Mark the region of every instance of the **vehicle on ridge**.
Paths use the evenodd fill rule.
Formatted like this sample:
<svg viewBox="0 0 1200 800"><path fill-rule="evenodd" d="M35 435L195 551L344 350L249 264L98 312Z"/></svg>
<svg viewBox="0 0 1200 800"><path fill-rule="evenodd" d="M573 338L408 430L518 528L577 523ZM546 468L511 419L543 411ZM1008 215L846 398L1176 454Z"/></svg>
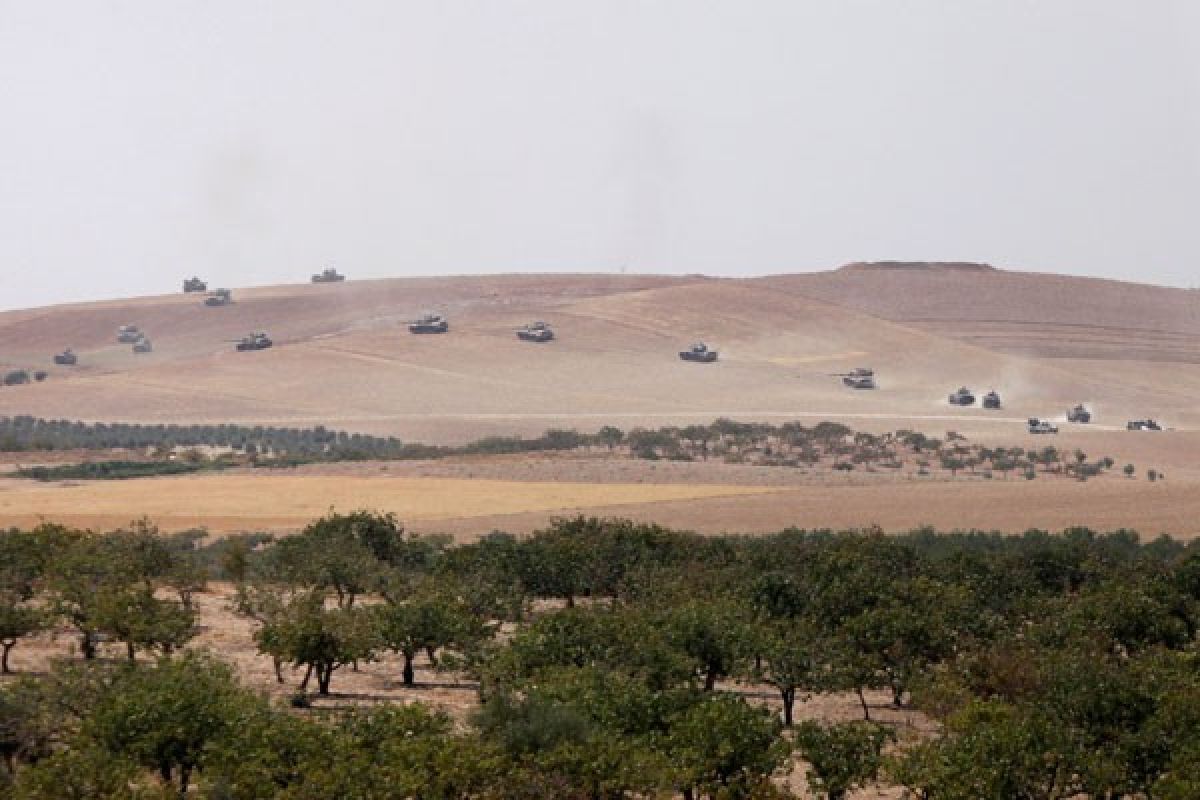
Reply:
<svg viewBox="0 0 1200 800"><path fill-rule="evenodd" d="M703 363L711 363L717 361L718 357L718 351L710 349L704 342L697 342L685 350L679 352L679 356L680 360Z"/></svg>
<svg viewBox="0 0 1200 800"><path fill-rule="evenodd" d="M408 324L408 329L410 333L417 334L431 334L444 333L448 332L449 326L448 320L440 314L428 313Z"/></svg>
<svg viewBox="0 0 1200 800"><path fill-rule="evenodd" d="M516 334L517 338L523 341L536 342L547 342L554 339L554 334L552 329L545 322L537 321L516 330Z"/></svg>

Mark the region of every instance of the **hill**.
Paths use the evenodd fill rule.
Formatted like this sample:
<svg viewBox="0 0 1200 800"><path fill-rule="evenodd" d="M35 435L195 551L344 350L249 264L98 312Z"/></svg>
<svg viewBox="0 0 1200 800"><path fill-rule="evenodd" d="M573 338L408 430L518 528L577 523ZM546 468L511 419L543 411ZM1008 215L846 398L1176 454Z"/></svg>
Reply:
<svg viewBox="0 0 1200 800"><path fill-rule="evenodd" d="M45 383L0 388L0 412L105 421L323 425L434 442L560 427L657 425L733 416L741 418L829 417L894 428L899 424L1021 434L1025 416L1059 416L1076 401L1092 403L1099 428L1121 426L1128 417L1156 416L1176 427L1200 426L1200 293L1131 284L1011 272L978 265L853 265L837 271L742 280L618 275L523 275L383 280L236 290L233 306L207 309L194 294L72 305L0 314L0 365L49 369ZM948 408L945 395L960 384L1003 393L1004 411ZM429 308L448 315L452 331L442 336L409 336L402 323ZM114 341L116 327L136 323L152 336L156 352L136 356ZM852 392L832 375L860 365L874 366L882 387L876 392ZM518 342L512 329L536 318L554 325L559 338L547 346ZM722 351L717 365L681 363L675 352L698 338ZM270 331L277 347L254 353L234 353L229 340L258 329ZM76 368L49 367L49 355L69 345L81 355Z"/></svg>

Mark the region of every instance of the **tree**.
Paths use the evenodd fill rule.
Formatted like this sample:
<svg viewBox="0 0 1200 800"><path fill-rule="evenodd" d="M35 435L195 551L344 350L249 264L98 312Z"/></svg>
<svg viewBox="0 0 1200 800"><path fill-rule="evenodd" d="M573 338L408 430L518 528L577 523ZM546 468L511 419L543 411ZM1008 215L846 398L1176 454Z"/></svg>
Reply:
<svg viewBox="0 0 1200 800"><path fill-rule="evenodd" d="M738 672L744 661L752 654L753 634L747 610L731 600L718 598L713 600L696 600L666 611L662 621L669 642L691 660L695 674L700 677L706 690L713 690L717 681Z"/></svg>
<svg viewBox="0 0 1200 800"><path fill-rule="evenodd" d="M151 589L141 586L136 588L103 590L95 599L93 622L98 629L125 643L128 659L134 661L136 649L157 650L167 656L195 635L195 612L179 602L158 599Z"/></svg>
<svg viewBox="0 0 1200 800"><path fill-rule="evenodd" d="M442 587L422 587L406 597L395 597L389 602L375 608L380 639L383 646L400 654L403 659L402 679L405 686L414 686L414 657L423 650L429 655L431 666L437 667L436 652L441 648L453 645L465 646L483 637L486 629L469 611L461 600Z"/></svg>
<svg viewBox="0 0 1200 800"><path fill-rule="evenodd" d="M38 632L48 627L49 621L45 614L22 603L10 592L0 589L0 674L11 674L9 656L12 649L20 639Z"/></svg>
<svg viewBox="0 0 1200 800"><path fill-rule="evenodd" d="M165 783L177 783L181 795L187 793L193 772L201 766L205 753L211 745L235 732L246 709L255 707L260 701L239 687L229 666L207 656L189 653L179 658L162 660L152 669L126 669L100 698L96 706L84 720L83 733L114 754L156 771Z"/></svg>
<svg viewBox="0 0 1200 800"><path fill-rule="evenodd" d="M756 676L774 687L779 691L783 707L783 723L787 728L793 725L794 707L798 692L819 690L821 686L821 664L817 652L820 646L816 641L813 632L805 626L791 626L784 624L777 624L764 633L763 666L756 671Z"/></svg>
<svg viewBox="0 0 1200 800"><path fill-rule="evenodd" d="M325 608L324 594L316 592L294 598L288 605L268 618L254 636L259 649L282 661L307 668L300 689L306 689L310 678L315 674L320 695L329 695L333 673L341 667L371 658L379 644L374 614L370 610L357 608Z"/></svg>
<svg viewBox="0 0 1200 800"><path fill-rule="evenodd" d="M851 789L862 786L875 779L882 765L882 747L893 735L889 729L866 721L855 721L825 726L812 721L806 721L795 728L796 746L810 766L807 777L810 788L815 792L823 794L829 800L842 800Z"/></svg>
<svg viewBox="0 0 1200 800"><path fill-rule="evenodd" d="M786 757L789 749L786 742L780 738L780 722L766 710L749 706L744 700L726 694L710 693L670 719L668 751L675 765L676 781L685 798L694 798L697 794L710 797L746 797L775 771Z"/></svg>

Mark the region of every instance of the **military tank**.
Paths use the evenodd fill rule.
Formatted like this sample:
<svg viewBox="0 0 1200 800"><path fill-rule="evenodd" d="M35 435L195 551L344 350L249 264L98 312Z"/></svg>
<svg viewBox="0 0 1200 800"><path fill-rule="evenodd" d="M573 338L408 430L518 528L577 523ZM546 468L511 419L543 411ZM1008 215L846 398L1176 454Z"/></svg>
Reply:
<svg viewBox="0 0 1200 800"><path fill-rule="evenodd" d="M147 337L142 337L137 342L133 343L132 352L136 354L140 354L149 353L153 351L152 343Z"/></svg>
<svg viewBox="0 0 1200 800"><path fill-rule="evenodd" d="M311 283L330 283L341 282L345 280L345 276L337 272L336 268L326 268L321 273L312 275L311 278Z"/></svg>
<svg viewBox="0 0 1200 800"><path fill-rule="evenodd" d="M205 306L214 307L224 306L232 303L232 293L230 289L224 288L218 288L213 291L205 298L204 302Z"/></svg>
<svg viewBox="0 0 1200 800"><path fill-rule="evenodd" d="M240 352L263 350L273 346L273 342L265 332L253 332L235 341L235 349Z"/></svg>
<svg viewBox="0 0 1200 800"><path fill-rule="evenodd" d="M853 389L862 390L871 390L877 388L872 368L858 367L847 373L839 374L845 386Z"/></svg>
<svg viewBox="0 0 1200 800"><path fill-rule="evenodd" d="M958 390L948 396L948 401L950 405L965 406L975 405L976 399L973 393L966 387L960 387Z"/></svg>
<svg viewBox="0 0 1200 800"><path fill-rule="evenodd" d="M1000 395L994 391L989 391L983 398L982 403L982 407L986 409L1000 409L1002 406Z"/></svg>
<svg viewBox="0 0 1200 800"><path fill-rule="evenodd" d="M1071 423L1084 424L1090 423L1092 416L1091 411L1081 404L1078 404L1067 412L1067 421Z"/></svg>
<svg viewBox="0 0 1200 800"><path fill-rule="evenodd" d="M1132 420L1127 423L1127 430L1134 431L1162 431L1161 425L1156 421L1152 419L1143 419L1141 420Z"/></svg>
<svg viewBox="0 0 1200 800"><path fill-rule="evenodd" d="M144 336L136 325L123 325L118 328L116 339L117 342L127 344L135 343Z"/></svg>
<svg viewBox="0 0 1200 800"><path fill-rule="evenodd" d="M408 329L410 333L417 334L436 334L448 332L449 327L448 320L444 317L438 314L429 313L424 315L408 324Z"/></svg>
<svg viewBox="0 0 1200 800"><path fill-rule="evenodd" d="M547 342L554 339L554 334L551 328L544 322L538 321L522 327L516 331L517 338L523 341L536 342Z"/></svg>
<svg viewBox="0 0 1200 800"><path fill-rule="evenodd" d="M1052 422L1034 417L1030 417L1027 422L1027 429L1030 434L1054 434L1058 433L1058 428Z"/></svg>
<svg viewBox="0 0 1200 800"><path fill-rule="evenodd" d="M183 289L184 293L203 292L207 291L207 283L197 277L194 276L191 278L183 280Z"/></svg>
<svg viewBox="0 0 1200 800"><path fill-rule="evenodd" d="M718 357L718 351L710 349L704 342L697 342L685 350L679 352L679 356L680 360L703 363L711 363L717 361Z"/></svg>
<svg viewBox="0 0 1200 800"><path fill-rule="evenodd" d="M60 365L72 366L77 364L78 358L71 348L68 348L53 357L53 363Z"/></svg>

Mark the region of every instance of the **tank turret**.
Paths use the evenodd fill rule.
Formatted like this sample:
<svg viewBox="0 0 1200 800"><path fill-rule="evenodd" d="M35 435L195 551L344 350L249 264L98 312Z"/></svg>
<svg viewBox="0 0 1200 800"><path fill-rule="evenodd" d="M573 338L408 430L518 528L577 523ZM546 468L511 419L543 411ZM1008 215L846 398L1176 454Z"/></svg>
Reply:
<svg viewBox="0 0 1200 800"><path fill-rule="evenodd" d="M273 342L267 334L263 332L253 332L236 341L235 349L240 352L263 350L273 346Z"/></svg>
<svg viewBox="0 0 1200 800"><path fill-rule="evenodd" d="M545 322L537 321L521 328L516 331L517 338L523 341L538 342L547 342L554 339L554 334L552 329Z"/></svg>
<svg viewBox="0 0 1200 800"><path fill-rule="evenodd" d="M711 363L717 361L718 357L718 351L710 349L704 342L697 342L685 350L679 352L679 356L680 360L703 363Z"/></svg>
<svg viewBox="0 0 1200 800"><path fill-rule="evenodd" d="M877 389L877 385L875 381L873 368L857 367L846 373L835 374L837 377L841 377L844 385L852 389L865 390Z"/></svg>
<svg viewBox="0 0 1200 800"><path fill-rule="evenodd" d="M321 273L312 275L311 280L312 283L328 283L341 282L345 280L345 276L338 273L335 268L326 268Z"/></svg>
<svg viewBox="0 0 1200 800"><path fill-rule="evenodd" d="M211 307L216 307L228 305L232 303L232 290L225 288L219 288L212 291L204 300L205 305Z"/></svg>
<svg viewBox="0 0 1200 800"><path fill-rule="evenodd" d="M116 339L117 342L127 344L136 342L142 338L143 334L136 325L123 325L118 328Z"/></svg>
<svg viewBox="0 0 1200 800"><path fill-rule="evenodd" d="M1090 423L1092 416L1091 411L1081 404L1079 404L1067 411L1067 418L1068 422L1080 424L1085 424Z"/></svg>
<svg viewBox="0 0 1200 800"><path fill-rule="evenodd" d="M956 391L948 396L948 401L951 405L964 406L974 405L976 399L973 393L966 387L961 387Z"/></svg>
<svg viewBox="0 0 1200 800"><path fill-rule="evenodd" d="M408 324L408 329L410 333L417 334L429 334L446 333L449 328L448 320L444 317L438 314L428 313L415 320Z"/></svg>

